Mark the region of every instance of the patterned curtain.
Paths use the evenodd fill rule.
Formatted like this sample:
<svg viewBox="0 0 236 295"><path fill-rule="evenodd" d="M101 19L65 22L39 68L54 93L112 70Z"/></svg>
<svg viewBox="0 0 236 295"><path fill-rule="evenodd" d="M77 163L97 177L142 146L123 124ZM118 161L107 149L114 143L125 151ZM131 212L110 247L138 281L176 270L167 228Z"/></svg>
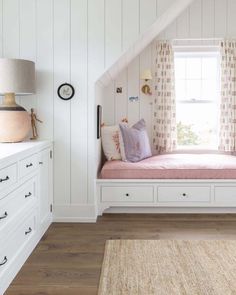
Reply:
<svg viewBox="0 0 236 295"><path fill-rule="evenodd" d="M227 152L236 152L236 40L226 40L221 42L220 46L221 58L221 95L220 118L220 137L219 150Z"/></svg>
<svg viewBox="0 0 236 295"><path fill-rule="evenodd" d="M154 48L154 58L153 56L154 65L153 72L155 73L154 78L153 112L153 152L157 154L167 152L173 151L176 147L177 140L176 123L176 114L175 91L174 61L174 52L171 43L168 41L155 41Z"/></svg>

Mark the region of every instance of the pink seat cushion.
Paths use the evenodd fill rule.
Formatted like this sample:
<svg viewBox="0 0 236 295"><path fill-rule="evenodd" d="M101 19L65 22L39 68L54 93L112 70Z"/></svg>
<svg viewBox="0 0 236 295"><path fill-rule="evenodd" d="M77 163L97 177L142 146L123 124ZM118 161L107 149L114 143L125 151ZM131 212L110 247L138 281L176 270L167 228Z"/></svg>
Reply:
<svg viewBox="0 0 236 295"><path fill-rule="evenodd" d="M110 161L106 162L101 171L101 177L104 179L236 179L236 156L217 154L168 154L166 155L162 155L156 156L134 163L119 161Z"/></svg>

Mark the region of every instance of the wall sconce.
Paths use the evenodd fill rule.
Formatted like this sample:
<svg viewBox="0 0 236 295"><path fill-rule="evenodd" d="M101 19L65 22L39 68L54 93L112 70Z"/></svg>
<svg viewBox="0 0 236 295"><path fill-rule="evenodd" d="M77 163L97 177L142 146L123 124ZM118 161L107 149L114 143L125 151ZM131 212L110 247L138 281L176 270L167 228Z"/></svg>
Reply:
<svg viewBox="0 0 236 295"><path fill-rule="evenodd" d="M141 76L141 80L144 80L146 82L150 80L152 80L152 76L151 71L150 69L145 69L147 70L144 70ZM152 93L149 85L147 83L143 85L141 89L142 92L146 95L152 95Z"/></svg>

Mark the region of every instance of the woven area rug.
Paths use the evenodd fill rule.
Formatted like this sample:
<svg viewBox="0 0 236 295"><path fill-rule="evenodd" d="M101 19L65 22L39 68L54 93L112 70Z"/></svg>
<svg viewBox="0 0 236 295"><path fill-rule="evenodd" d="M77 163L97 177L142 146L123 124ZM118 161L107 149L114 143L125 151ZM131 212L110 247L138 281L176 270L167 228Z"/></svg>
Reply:
<svg viewBox="0 0 236 295"><path fill-rule="evenodd" d="M195 241L163 240L108 240L106 244L98 295L153 295L173 295L177 294L196 295L229 295L236 294L236 241Z"/></svg>

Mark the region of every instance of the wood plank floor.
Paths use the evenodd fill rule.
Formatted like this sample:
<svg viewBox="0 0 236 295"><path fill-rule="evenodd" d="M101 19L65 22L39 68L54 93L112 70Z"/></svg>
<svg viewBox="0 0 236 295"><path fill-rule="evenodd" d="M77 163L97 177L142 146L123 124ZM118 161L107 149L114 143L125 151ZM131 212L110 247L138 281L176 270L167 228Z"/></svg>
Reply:
<svg viewBox="0 0 236 295"><path fill-rule="evenodd" d="M236 215L177 215L111 214L107 214L99 218L97 224L59 223L52 224L9 288L5 294L10 295L84 295L96 294L98 286L100 273L103 257L105 241L109 239L236 239Z"/></svg>

